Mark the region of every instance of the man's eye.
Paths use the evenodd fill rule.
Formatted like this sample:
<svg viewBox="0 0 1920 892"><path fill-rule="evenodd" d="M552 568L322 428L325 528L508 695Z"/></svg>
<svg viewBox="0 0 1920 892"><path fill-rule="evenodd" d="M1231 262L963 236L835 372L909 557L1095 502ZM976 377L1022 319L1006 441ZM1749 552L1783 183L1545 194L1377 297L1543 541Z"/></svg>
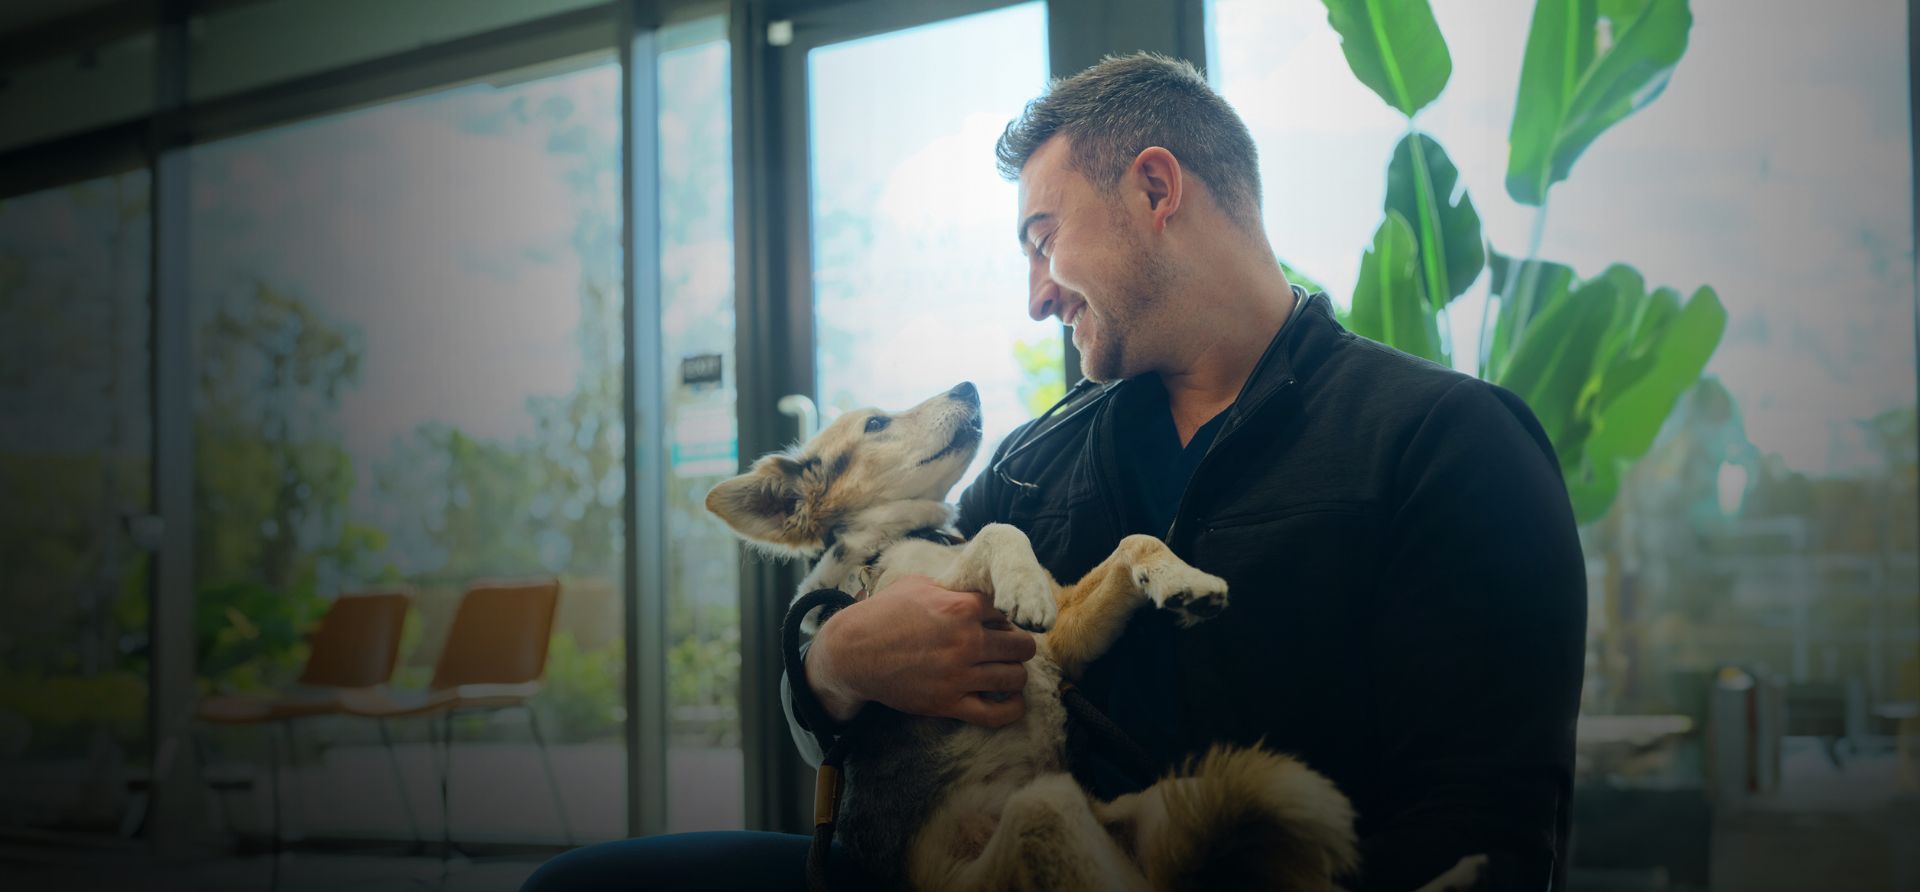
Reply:
<svg viewBox="0 0 1920 892"><path fill-rule="evenodd" d="M882 430L887 427L890 422L890 417L877 415L871 417L866 421L864 429L866 433L872 433Z"/></svg>

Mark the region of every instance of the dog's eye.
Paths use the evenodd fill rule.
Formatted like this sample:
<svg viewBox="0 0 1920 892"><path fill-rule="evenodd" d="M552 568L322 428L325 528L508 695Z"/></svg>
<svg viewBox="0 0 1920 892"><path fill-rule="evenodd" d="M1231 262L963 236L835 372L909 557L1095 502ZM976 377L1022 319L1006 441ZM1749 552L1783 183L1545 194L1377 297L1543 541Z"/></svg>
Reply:
<svg viewBox="0 0 1920 892"><path fill-rule="evenodd" d="M866 420L864 431L867 433L873 433L884 429L889 425L891 418L881 415L875 415Z"/></svg>

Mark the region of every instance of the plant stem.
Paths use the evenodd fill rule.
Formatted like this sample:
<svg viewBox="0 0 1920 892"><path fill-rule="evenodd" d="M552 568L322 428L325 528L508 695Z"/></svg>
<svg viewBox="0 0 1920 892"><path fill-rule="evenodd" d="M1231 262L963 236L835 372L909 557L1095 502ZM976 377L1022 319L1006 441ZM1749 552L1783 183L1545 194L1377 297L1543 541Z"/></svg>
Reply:
<svg viewBox="0 0 1920 892"><path fill-rule="evenodd" d="M1541 265L1537 261L1545 230L1548 206L1544 199L1536 212L1526 255L1513 290L1515 303L1512 331L1507 341L1507 357L1502 357L1498 368L1489 368L1495 377L1505 369L1506 358L1511 356L1522 342L1529 321L1533 311Z"/></svg>
<svg viewBox="0 0 1920 892"><path fill-rule="evenodd" d="M1483 380L1492 381L1492 333L1489 327L1489 321L1492 316L1491 311L1496 299L1505 301L1493 292L1491 276L1488 276L1487 296L1482 304L1482 314L1479 324L1476 346L1477 356L1476 360L1478 376ZM1483 241L1490 266L1492 255L1491 244Z"/></svg>

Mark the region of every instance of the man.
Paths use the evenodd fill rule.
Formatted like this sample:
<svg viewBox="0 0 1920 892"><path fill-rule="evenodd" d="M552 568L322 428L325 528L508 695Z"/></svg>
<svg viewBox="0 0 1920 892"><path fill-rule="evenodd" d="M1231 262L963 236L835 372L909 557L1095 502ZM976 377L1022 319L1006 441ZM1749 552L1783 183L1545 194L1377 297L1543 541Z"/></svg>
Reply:
<svg viewBox="0 0 1920 892"><path fill-rule="evenodd" d="M1323 294L1308 298L1288 283L1265 239L1254 145L1244 125L1189 64L1142 54L1110 60L1056 85L1008 128L997 147L1002 172L1020 183L1018 235L1030 262L1029 314L1069 324L1089 380L1112 383L1016 433L961 501L962 534L996 521L1026 529L1042 562L1060 579L1078 578L1130 532L1157 534L1192 564L1229 580L1233 604L1218 620L1180 631L1161 612L1140 612L1114 650L1091 668L1081 688L1163 771L1223 740L1293 752L1337 782L1358 808L1365 889L1414 889L1474 855L1487 855L1483 887L1537 890L1562 885L1574 730L1583 662L1585 576L1576 531L1551 447L1529 411L1510 393L1342 332ZM1020 716L1019 678L977 668L1032 653L1021 632L993 629L985 598L906 583L832 616L807 651L805 684L792 688L801 748L811 751L867 702L996 727ZM1141 788L1154 777L1125 776L1096 744L1075 748L1074 774L1102 797Z"/></svg>
<svg viewBox="0 0 1920 892"><path fill-rule="evenodd" d="M1189 64L1145 54L1112 59L1056 84L1010 125L997 146L1001 171L1021 185L1017 233L1030 263L1029 315L1069 324L1089 380L1050 415L1015 432L960 501L963 534L995 521L1021 527L1056 578L1077 579L1131 532L1157 534L1188 562L1228 580L1233 602L1221 617L1182 631L1158 610L1137 613L1118 645L1087 672L1080 689L1153 763L1140 767L1083 727L1071 728L1074 775L1103 798L1138 789L1214 742L1257 743L1298 756L1337 783L1357 807L1364 868L1350 888L1411 890L1480 855L1479 889L1562 888L1574 730L1583 660L1585 574L1571 512L1550 443L1513 394L1348 334L1335 323L1327 298L1290 286L1264 237L1254 144L1240 119ZM904 582L836 613L820 627L788 692L796 743L816 763L840 727L869 703L998 728L1021 716L1023 673L1004 671L1034 654L1031 636L1005 626L982 594L944 591L923 580ZM799 883L802 837L712 840L713 850L649 864L772 858ZM722 886L705 866L688 874Z"/></svg>

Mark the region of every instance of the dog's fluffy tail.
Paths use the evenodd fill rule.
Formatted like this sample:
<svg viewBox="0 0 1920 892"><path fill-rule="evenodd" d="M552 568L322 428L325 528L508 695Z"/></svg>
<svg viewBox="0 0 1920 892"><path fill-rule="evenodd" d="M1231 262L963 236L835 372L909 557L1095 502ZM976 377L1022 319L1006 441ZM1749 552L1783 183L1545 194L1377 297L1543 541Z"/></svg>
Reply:
<svg viewBox="0 0 1920 892"><path fill-rule="evenodd" d="M1260 750L1216 747L1181 775L1156 785L1164 799L1166 823L1139 855L1154 888L1176 890L1255 889L1334 890L1335 877L1354 871L1358 863L1353 810L1347 798L1327 779L1291 757Z"/></svg>

